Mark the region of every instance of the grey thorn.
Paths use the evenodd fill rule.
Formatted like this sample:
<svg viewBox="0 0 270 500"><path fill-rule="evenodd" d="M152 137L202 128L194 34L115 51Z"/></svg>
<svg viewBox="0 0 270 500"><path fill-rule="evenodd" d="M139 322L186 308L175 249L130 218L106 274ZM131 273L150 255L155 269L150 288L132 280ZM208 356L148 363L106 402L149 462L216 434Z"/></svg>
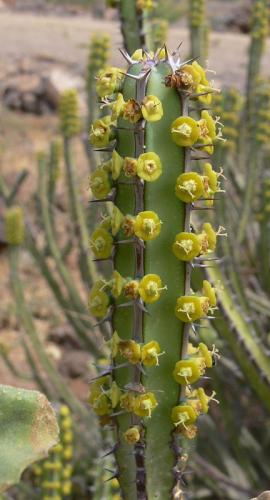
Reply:
<svg viewBox="0 0 270 500"><path fill-rule="evenodd" d="M157 50L156 55L155 53L155 57L158 58L163 49L164 51L165 49L165 59L167 62L168 58L168 52L166 44L163 44L163 46Z"/></svg>
<svg viewBox="0 0 270 500"><path fill-rule="evenodd" d="M150 315L150 313L144 305L142 301L140 300L138 301L135 302L135 303L139 309L146 313L146 314Z"/></svg>
<svg viewBox="0 0 270 500"><path fill-rule="evenodd" d="M129 73L125 73L125 77L126 76L137 81L141 79L140 78L138 75L133 75Z"/></svg>
<svg viewBox="0 0 270 500"><path fill-rule="evenodd" d="M116 304L115 307L117 309L127 307L132 306L134 305L134 301L131 301L123 303L119 304Z"/></svg>
<svg viewBox="0 0 270 500"><path fill-rule="evenodd" d="M209 257L205 258L201 257L195 257L194 260L198 261L196 262L212 261L221 261L221 258L219 257Z"/></svg>
<svg viewBox="0 0 270 500"><path fill-rule="evenodd" d="M104 467L104 470L111 473L112 474L116 474L114 475L118 474L118 471L111 469L107 467Z"/></svg>
<svg viewBox="0 0 270 500"><path fill-rule="evenodd" d="M124 414L127 414L127 411L123 410L116 412L110 414L110 416L114 417L117 416Z"/></svg>
<svg viewBox="0 0 270 500"><path fill-rule="evenodd" d="M90 384L94 382L100 378L102 378L104 376L111 374L112 370L108 368L109 369L107 369L102 372L97 376L90 379L89 382ZM100 365L92 364L97 367L98 366Z"/></svg>
<svg viewBox="0 0 270 500"><path fill-rule="evenodd" d="M101 202L99 203L103 202L114 201L116 193L113 194L113 195L103 199L98 199L90 200L89 203L97 203Z"/></svg>
<svg viewBox="0 0 270 500"><path fill-rule="evenodd" d="M193 145L191 149L194 150L202 148L206 146L213 146L213 143L205 143L207 144L201 143L197 143L199 144L195 144L194 147Z"/></svg>
<svg viewBox="0 0 270 500"><path fill-rule="evenodd" d="M110 322L112 318L112 316L110 313L109 315L104 318L104 319L97 323L93 325L93 328L100 326L105 323L108 322Z"/></svg>
<svg viewBox="0 0 270 500"><path fill-rule="evenodd" d="M181 66L183 66L191 63L197 60L198 60L198 55L197 57L193 57L182 63Z"/></svg>
<svg viewBox="0 0 270 500"><path fill-rule="evenodd" d="M119 49L119 50L121 54L124 58L129 64L132 64L136 61L133 61L131 57L124 49L120 48Z"/></svg>
<svg viewBox="0 0 270 500"><path fill-rule="evenodd" d="M179 55L180 49L183 43L183 42L184 41L180 42L176 49L173 51L172 56Z"/></svg>
<svg viewBox="0 0 270 500"><path fill-rule="evenodd" d="M124 239L126 240L121 240L115 241L115 245L128 244L135 244L136 242L136 240L132 239Z"/></svg>
<svg viewBox="0 0 270 500"><path fill-rule="evenodd" d="M215 207L201 207L192 205L191 208L193 211L206 210L215 210Z"/></svg>
<svg viewBox="0 0 270 500"><path fill-rule="evenodd" d="M118 479L119 475L118 477L118 474L111 476L110 478L104 481L106 483L114 479Z"/></svg>
<svg viewBox="0 0 270 500"><path fill-rule="evenodd" d="M191 161L202 160L209 160L210 156L211 155L206 155L208 156L191 156Z"/></svg>
<svg viewBox="0 0 270 500"><path fill-rule="evenodd" d="M112 257L107 257L109 258L95 258L91 260L94 262L102 262L111 261L113 260Z"/></svg>
<svg viewBox="0 0 270 500"><path fill-rule="evenodd" d="M112 449L111 449L99 458L103 459L115 453L116 450L118 449L119 445L117 442L113 447Z"/></svg>
<svg viewBox="0 0 270 500"><path fill-rule="evenodd" d="M193 322L193 325L198 327L201 328L210 328L206 325L202 325L199 323L197 323Z"/></svg>
<svg viewBox="0 0 270 500"><path fill-rule="evenodd" d="M147 70L140 73L139 77L140 81L146 80L151 72L152 70L151 66L150 68L147 68Z"/></svg>
<svg viewBox="0 0 270 500"><path fill-rule="evenodd" d="M93 151L96 152L112 152L115 148L115 144L112 145L107 147L97 148L93 148Z"/></svg>

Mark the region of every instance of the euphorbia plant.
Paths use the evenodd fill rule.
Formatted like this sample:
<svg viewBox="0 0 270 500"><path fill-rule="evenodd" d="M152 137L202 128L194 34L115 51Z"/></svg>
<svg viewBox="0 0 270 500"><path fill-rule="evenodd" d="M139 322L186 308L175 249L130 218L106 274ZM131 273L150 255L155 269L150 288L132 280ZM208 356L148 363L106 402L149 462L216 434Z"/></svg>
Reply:
<svg viewBox="0 0 270 500"><path fill-rule="evenodd" d="M192 210L212 206L216 191L220 191L220 173L216 172L209 161L214 149L214 142L221 137L219 122L212 117L209 111L213 89L207 79L205 70L195 61L181 62L178 51L171 56L165 47L153 54L139 50L131 57L125 54L129 66L126 72L113 67L100 72L97 78L97 92L109 109L108 115L92 124L90 135L91 144L108 155L90 178L93 196L101 201L114 201L110 215L104 217L91 236L91 248L96 260L109 260L113 267L111 276L96 283L89 295L89 310L102 322L109 322L111 326L111 337L107 343L111 351L110 366L91 385L90 402L102 425L109 423L114 425L116 438L115 453L117 467L116 474L121 486L123 498L130 499L178 498L181 493L182 453L184 440L194 438L197 431L196 423L200 415L208 412L209 402L214 398L214 394L207 395L199 380L217 357L216 348L207 346L198 340L198 344L191 344L189 337L190 329L196 329L201 319L213 315L216 305L215 289L208 281L204 280L202 290L195 293L190 286L191 268L209 259L208 255L215 251L217 235L223 234L223 227L215 230L209 222L204 222L199 232L194 232L191 221ZM195 160L206 160L202 167L196 167ZM194 117L190 116L190 107L197 110Z"/></svg>

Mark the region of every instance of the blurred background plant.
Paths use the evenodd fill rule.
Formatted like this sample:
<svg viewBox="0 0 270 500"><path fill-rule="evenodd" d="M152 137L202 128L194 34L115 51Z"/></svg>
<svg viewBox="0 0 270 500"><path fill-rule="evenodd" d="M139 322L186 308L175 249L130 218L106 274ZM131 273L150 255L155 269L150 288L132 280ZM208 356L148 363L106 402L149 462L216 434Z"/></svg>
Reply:
<svg viewBox="0 0 270 500"><path fill-rule="evenodd" d="M92 35L90 40L84 94L70 88L61 93L59 101L59 124L53 123L53 138L50 144L43 142L36 155L36 177L26 169L9 176L5 168L0 175L1 216L0 227L0 246L3 258L9 263L12 298L0 311L0 318L3 334L6 325L18 335L0 335L0 355L6 372L14 383L39 388L55 403L59 410L61 441L46 460L26 471L20 484L4 494L1 498L25 500L30 498L81 499L87 498L113 500L120 498L111 455L106 456L112 445L110 432L105 429L99 434L95 418L86 404L89 381L106 362L106 352L102 338L106 333L105 325L95 326L95 320L89 315L87 305L88 291L100 272L100 264L93 261L89 249L89 235L100 213L95 203L89 203L87 177L98 162L98 157L88 146L88 125L103 111L96 107L95 74L109 64L110 40L108 33L99 32ZM244 86L227 86L213 97L215 116L222 116L224 141L215 150L214 167L221 170L221 189L226 189L226 196L219 195L215 211L208 207L213 226L225 226L229 237L220 239L217 255L222 259L218 269L213 261L205 268L196 268L193 286L197 290L206 274L221 292L220 313L210 322L205 322L199 333L203 342L216 344L222 355L209 383L218 394L221 403L202 419L197 439L185 453L190 456L185 472L186 498L214 500L247 500L270 486L269 446L270 392L270 281L269 276L270 254L269 217L270 209L270 81L263 76L262 58L268 32L269 8L268 0L254 0L252 10L249 2L241 2L248 15L247 27L239 29L249 32L249 57ZM169 0L160 2L142 21L130 28L130 15L136 11L136 2L131 0L129 13L121 1L100 3L98 13L95 2L47 1L56 4L86 5L97 15L105 11L115 18L113 7L119 8L125 47L151 46L155 49L166 41L168 22L180 20L180 40L183 26L189 25L190 55L204 62L211 54L211 23L218 27L219 19L209 15L212 0L192 0L188 3ZM9 232L14 223L18 234L18 218L23 217L25 228L24 242L12 239ZM28 182L36 185L29 198L21 196ZM42 319L49 316L49 324L45 334ZM227 0L226 4L240 4L237 0ZM196 216L199 225L201 212L197 209Z"/></svg>

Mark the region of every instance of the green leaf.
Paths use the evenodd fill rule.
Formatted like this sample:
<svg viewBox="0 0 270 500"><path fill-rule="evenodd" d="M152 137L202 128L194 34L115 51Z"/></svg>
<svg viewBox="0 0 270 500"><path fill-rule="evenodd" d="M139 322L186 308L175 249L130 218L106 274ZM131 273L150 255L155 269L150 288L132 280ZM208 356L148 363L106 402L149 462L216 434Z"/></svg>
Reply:
<svg viewBox="0 0 270 500"><path fill-rule="evenodd" d="M0 385L0 492L2 492L13 484L19 482L21 474L27 466L47 455L49 449L57 443L59 430L54 412L50 404L44 395L38 392Z"/></svg>

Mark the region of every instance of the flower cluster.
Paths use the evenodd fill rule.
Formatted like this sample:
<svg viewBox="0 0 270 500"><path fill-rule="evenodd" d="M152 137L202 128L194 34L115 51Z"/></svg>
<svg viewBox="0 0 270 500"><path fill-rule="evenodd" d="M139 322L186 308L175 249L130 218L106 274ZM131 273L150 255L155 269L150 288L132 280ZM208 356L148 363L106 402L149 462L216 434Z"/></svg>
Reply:
<svg viewBox="0 0 270 500"><path fill-rule="evenodd" d="M102 418L104 423L106 423L107 419L102 417L109 417L114 411L117 406L140 417L146 417L150 418L153 410L157 407L158 404L153 392L144 392L140 394L133 390L123 391L117 386L116 382L112 380L111 376L106 376L100 377L91 384L89 398L89 402L96 415Z"/></svg>
<svg viewBox="0 0 270 500"><path fill-rule="evenodd" d="M206 105L210 105L212 101L212 94L217 91L213 86L212 82L209 82L206 76L206 71L201 67L197 61L195 61L191 64L185 64L180 66L173 74L169 75L165 78L165 85L169 87L177 88L180 92L186 93L192 96L192 95L204 104Z"/></svg>
<svg viewBox="0 0 270 500"><path fill-rule="evenodd" d="M209 402L214 401L219 402L213 398L216 396L214 391L210 397L205 393L204 389L200 387L200 388L194 390L190 389L186 389L186 398L177 406L172 409L171 416L172 421L176 429L176 432L180 433L190 439L194 438L196 435L197 429L194 424L199 416L208 412L209 408Z"/></svg>
<svg viewBox="0 0 270 500"><path fill-rule="evenodd" d="M147 274L140 280L129 278L123 278L118 271L114 271L110 280L98 280L91 289L89 296L88 302L90 313L98 318L103 318L107 315L109 307L113 300L121 298L124 299L135 300L140 299L147 304L151 304L159 300L162 292L168 288L163 285L160 275L154 274Z"/></svg>
<svg viewBox="0 0 270 500"><path fill-rule="evenodd" d="M132 340L122 340L115 331L111 339L107 343L110 347L113 359L118 355L128 360L131 364L135 364L140 363L147 367L159 366L159 357L165 353L161 351L159 343L153 340L145 344L140 344Z"/></svg>
<svg viewBox="0 0 270 500"><path fill-rule="evenodd" d="M222 129L223 125L219 121L219 117L213 118L207 110L201 110L201 119L197 121L188 116L181 116L174 120L171 126L171 133L173 141L178 145L184 147L189 147L193 146L209 154L209 155L213 154L214 148L213 143L219 139L224 141L222 134Z"/></svg>
<svg viewBox="0 0 270 500"><path fill-rule="evenodd" d="M172 246L172 250L175 256L180 260L188 262L199 256L208 254L215 251L217 240L217 236L226 236L226 232L224 232L224 229L221 225L216 232L210 223L204 223L203 225L202 232L198 234L186 232L182 232L177 234L175 238L175 241Z"/></svg>
<svg viewBox="0 0 270 500"><path fill-rule="evenodd" d="M179 360L176 364L173 372L173 376L176 381L177 382L182 385L189 385L196 382L204 375L206 368L211 368L213 365L213 358L218 356L218 352L214 345L211 352L208 348L204 343L199 343L198 347L195 347L190 343L188 347L188 353L186 358Z"/></svg>
<svg viewBox="0 0 270 500"><path fill-rule="evenodd" d="M113 208L112 216L106 217L94 231L91 236L90 245L92 251L97 259L107 259L111 257L112 252L114 245L114 239L117 244L117 241L114 237L118 234L127 237L135 236L141 240L146 241L154 240L159 234L161 230L162 222L154 211L147 211L139 212L137 216L133 216L128 214L124 217L117 207Z"/></svg>
<svg viewBox="0 0 270 500"><path fill-rule="evenodd" d="M186 172L178 176L175 187L175 193L178 198L182 201L186 203L192 203L198 200L202 197L209 201L213 200L216 193L224 191L221 188L219 178L222 177L224 178L222 168L219 173L215 171L210 163L205 163L203 166L203 176L196 172Z"/></svg>

